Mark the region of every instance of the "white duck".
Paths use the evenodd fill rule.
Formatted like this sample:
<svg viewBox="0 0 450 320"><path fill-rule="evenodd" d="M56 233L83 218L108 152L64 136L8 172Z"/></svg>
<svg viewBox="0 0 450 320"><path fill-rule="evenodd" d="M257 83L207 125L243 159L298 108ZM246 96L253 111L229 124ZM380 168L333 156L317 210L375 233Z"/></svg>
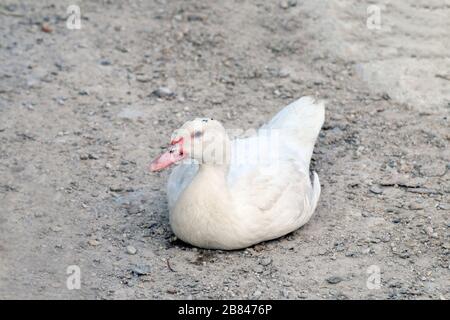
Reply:
<svg viewBox="0 0 450 320"><path fill-rule="evenodd" d="M281 110L271 121L262 127L250 138L231 140L222 125L216 120L199 118L188 122L174 132L170 148L151 163L150 171L158 171L184 159L183 164L175 168L169 178L167 191L171 226L178 238L193 245L204 248L229 250L244 248L260 242L280 237L297 229L309 221L316 207L321 190L318 175L314 172L313 186L310 179L309 166L315 142L324 121L324 104L309 97L303 97Z"/></svg>

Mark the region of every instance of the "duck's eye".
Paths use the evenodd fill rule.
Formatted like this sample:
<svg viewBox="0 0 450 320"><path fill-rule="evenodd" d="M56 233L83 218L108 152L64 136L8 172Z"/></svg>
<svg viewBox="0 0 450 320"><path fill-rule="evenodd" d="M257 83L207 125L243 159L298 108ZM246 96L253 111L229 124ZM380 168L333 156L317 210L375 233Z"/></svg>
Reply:
<svg viewBox="0 0 450 320"><path fill-rule="evenodd" d="M204 133L200 131L196 131L196 133L195 131L193 135L195 139L196 138L197 138L202 136L203 134Z"/></svg>

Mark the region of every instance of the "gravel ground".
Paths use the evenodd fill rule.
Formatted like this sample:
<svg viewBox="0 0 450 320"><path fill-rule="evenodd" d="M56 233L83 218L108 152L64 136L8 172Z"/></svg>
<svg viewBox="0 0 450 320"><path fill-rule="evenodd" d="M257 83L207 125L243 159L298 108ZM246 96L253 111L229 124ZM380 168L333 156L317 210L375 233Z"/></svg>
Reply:
<svg viewBox="0 0 450 320"><path fill-rule="evenodd" d="M377 1L381 12L381 28L367 27L367 8L373 1L340 0L331 2L306 0L156 1L76 1L81 9L81 30L66 29L66 9L73 1L1 1L0 12L0 298L127 299L275 298L283 299L450 299L450 153L449 149L450 83L450 1ZM165 147L173 130L194 117L207 116L222 120L227 128L255 129L283 106L306 94L327 100L327 119L313 155L313 167L321 177L322 193L316 213L307 225L283 238L238 251L228 252L197 249L176 240L168 225L165 184L169 172L154 174L148 172L147 163ZM81 267L81 289L67 289L67 267L73 265ZM367 285L368 280L376 279L380 271L381 286Z"/></svg>

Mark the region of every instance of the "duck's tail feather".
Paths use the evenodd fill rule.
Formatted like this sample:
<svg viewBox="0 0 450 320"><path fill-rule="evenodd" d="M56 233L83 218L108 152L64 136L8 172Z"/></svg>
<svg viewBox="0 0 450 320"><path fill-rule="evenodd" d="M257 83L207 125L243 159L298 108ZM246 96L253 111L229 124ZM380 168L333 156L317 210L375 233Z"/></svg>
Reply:
<svg viewBox="0 0 450 320"><path fill-rule="evenodd" d="M289 146L299 151L298 153L308 169L313 150L318 134L324 122L325 114L325 110L324 101L317 101L313 98L309 96L305 96L295 101L284 108L264 127L271 130L276 129L280 131L282 137Z"/></svg>

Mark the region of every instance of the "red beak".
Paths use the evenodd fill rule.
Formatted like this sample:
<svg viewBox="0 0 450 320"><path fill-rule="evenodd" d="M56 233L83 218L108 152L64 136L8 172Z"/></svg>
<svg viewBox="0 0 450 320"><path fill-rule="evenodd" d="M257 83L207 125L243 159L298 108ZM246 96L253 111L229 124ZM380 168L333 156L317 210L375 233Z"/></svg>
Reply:
<svg viewBox="0 0 450 320"><path fill-rule="evenodd" d="M166 168L175 163L185 159L187 155L183 151L182 145L183 139L177 141L173 141L171 147L165 152L153 160L150 165L150 171L154 172L159 171Z"/></svg>

